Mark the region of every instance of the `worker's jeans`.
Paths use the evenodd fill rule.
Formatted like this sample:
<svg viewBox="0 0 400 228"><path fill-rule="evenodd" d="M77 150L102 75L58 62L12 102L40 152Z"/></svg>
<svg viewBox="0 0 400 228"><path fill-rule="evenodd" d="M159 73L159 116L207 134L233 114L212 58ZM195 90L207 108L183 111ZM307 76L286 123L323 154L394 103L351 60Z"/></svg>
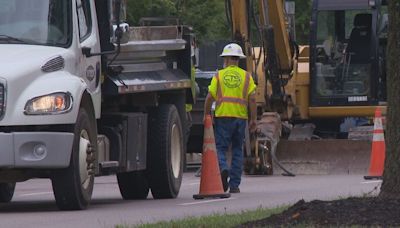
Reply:
<svg viewBox="0 0 400 228"><path fill-rule="evenodd" d="M215 134L217 151L218 155L219 165L221 172L224 170L228 170L230 179L229 182L230 187L239 187L241 180L241 176L243 168L243 143L245 135L246 120L242 119L234 118L215 118ZM230 168L227 163L226 157L226 153L228 150L230 145L232 145L232 162Z"/></svg>

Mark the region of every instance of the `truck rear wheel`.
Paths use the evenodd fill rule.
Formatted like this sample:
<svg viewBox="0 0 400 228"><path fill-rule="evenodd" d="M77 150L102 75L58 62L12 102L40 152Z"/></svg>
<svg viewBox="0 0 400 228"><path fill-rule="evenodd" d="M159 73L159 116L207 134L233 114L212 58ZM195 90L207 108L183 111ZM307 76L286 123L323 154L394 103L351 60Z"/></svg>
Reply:
<svg viewBox="0 0 400 228"><path fill-rule="evenodd" d="M85 209L90 202L93 190L95 169L94 171L95 154L97 146L96 135L96 124L93 116L88 114L84 107L79 110L77 121L74 127L74 139L70 163L69 167L64 169L55 171L52 177L52 184L57 206L62 210L78 210Z"/></svg>
<svg viewBox="0 0 400 228"><path fill-rule="evenodd" d="M134 171L132 172L122 173L118 173L117 176L118 184L122 197L127 200L136 199L146 199L148 195L149 191L149 186L144 171Z"/></svg>
<svg viewBox="0 0 400 228"><path fill-rule="evenodd" d="M10 202L14 194L14 190L15 190L16 183L15 182L13 183L0 183L0 202L2 203L6 203Z"/></svg>
<svg viewBox="0 0 400 228"><path fill-rule="evenodd" d="M147 160L148 167L149 181L150 186L153 197L157 199L164 198L177 198L181 184L183 171L183 136L181 120L180 119L177 108L173 105L161 105L158 109L154 110L151 114L149 122L149 129L148 146L149 156Z"/></svg>

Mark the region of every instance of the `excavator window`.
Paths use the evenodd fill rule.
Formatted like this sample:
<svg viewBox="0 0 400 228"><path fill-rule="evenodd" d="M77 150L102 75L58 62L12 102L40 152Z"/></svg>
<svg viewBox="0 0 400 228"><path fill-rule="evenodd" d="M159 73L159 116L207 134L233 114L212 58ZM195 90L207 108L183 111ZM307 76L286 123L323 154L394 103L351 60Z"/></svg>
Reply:
<svg viewBox="0 0 400 228"><path fill-rule="evenodd" d="M387 13L387 1L383 0L376 1L354 0L313 0L310 41L310 82L311 90L310 103L312 107L331 106L367 106L383 104L386 100L386 52L388 18Z"/></svg>
<svg viewBox="0 0 400 228"><path fill-rule="evenodd" d="M338 97L350 97L354 96L366 99L370 94L371 62L371 31L372 15L370 10L343 10L331 11L328 10L324 11L320 11L317 18L316 61L315 65L316 73L316 95L319 97L333 98Z"/></svg>
<svg viewBox="0 0 400 228"><path fill-rule="evenodd" d="M378 35L380 39L385 39L387 38L388 26L388 11L387 6L382 6L381 12L379 16L378 25L379 25L378 30Z"/></svg>

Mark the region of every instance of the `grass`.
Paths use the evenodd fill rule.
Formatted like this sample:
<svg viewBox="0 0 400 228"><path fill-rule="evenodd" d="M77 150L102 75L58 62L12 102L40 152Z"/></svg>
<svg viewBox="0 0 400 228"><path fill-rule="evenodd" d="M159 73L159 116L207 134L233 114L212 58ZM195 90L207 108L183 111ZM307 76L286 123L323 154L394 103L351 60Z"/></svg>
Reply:
<svg viewBox="0 0 400 228"><path fill-rule="evenodd" d="M160 227L165 228L173 228L200 227L209 228L213 227L217 228L222 227L231 227L239 225L249 221L259 220L260 219L265 218L273 214L279 213L288 208L283 206L271 209L263 208L259 208L255 210L248 211L244 211L240 213L232 214L216 214L208 216L198 217L190 217L180 220L175 220L159 222L151 224L129 225L117 225L116 228L156 228Z"/></svg>

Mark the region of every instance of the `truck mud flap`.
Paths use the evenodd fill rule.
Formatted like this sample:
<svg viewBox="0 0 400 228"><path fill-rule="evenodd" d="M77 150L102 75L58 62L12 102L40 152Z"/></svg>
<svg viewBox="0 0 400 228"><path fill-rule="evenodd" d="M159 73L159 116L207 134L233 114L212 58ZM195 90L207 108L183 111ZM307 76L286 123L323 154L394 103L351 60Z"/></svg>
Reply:
<svg viewBox="0 0 400 228"><path fill-rule="evenodd" d="M360 174L362 175L367 173L369 164L371 147L371 141L365 140L327 139L321 140L299 141L280 140L277 150L276 156L280 163L287 169L297 175L308 175L313 174L317 175L332 174ZM277 164L273 164L274 175L284 173Z"/></svg>

